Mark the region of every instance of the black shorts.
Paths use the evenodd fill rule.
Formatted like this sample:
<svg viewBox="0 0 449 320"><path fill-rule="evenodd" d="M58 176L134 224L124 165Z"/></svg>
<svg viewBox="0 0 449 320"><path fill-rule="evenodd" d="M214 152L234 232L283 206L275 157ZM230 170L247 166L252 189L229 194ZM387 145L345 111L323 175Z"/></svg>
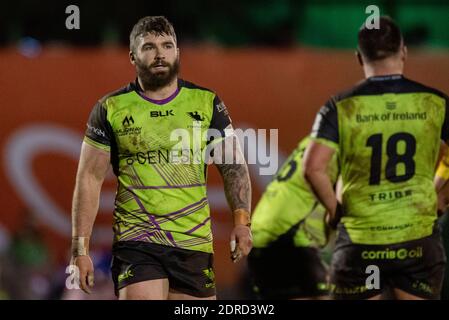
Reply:
<svg viewBox="0 0 449 320"><path fill-rule="evenodd" d="M320 258L318 249L302 247L287 246L283 247L277 246L278 247L257 248L253 248L248 257L248 265L252 280L254 292L262 299L289 299L324 296L328 294L327 285L327 272L325 267Z"/></svg>
<svg viewBox="0 0 449 320"><path fill-rule="evenodd" d="M215 295L215 282L213 268L213 254L149 243L145 242L131 241L121 241L114 244L112 252L112 262L111 269L116 295L118 295L119 290L131 284L143 281L168 278L169 282L169 288L180 292L197 297L209 297Z"/></svg>
<svg viewBox="0 0 449 320"><path fill-rule="evenodd" d="M397 288L415 296L426 299L439 299L443 279L446 260L439 231L435 230L433 234L427 237L402 243L387 245L367 245L351 243L346 230L340 224L338 237L333 255L330 273L330 286L331 296L335 299L367 299L383 293L387 289Z"/></svg>

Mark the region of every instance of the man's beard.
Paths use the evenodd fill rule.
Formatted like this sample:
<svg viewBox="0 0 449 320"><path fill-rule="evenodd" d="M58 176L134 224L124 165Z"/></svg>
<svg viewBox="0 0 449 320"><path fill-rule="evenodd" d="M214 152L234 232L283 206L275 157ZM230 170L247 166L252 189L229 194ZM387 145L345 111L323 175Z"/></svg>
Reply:
<svg viewBox="0 0 449 320"><path fill-rule="evenodd" d="M144 90L149 90L154 91L158 89L162 88L168 85L175 79L178 74L179 70L179 59L177 58L173 64L171 64L162 60L158 60L149 65L145 65L141 60L136 59L135 63L136 67L137 74L140 80ZM157 65L161 65L167 67L169 71L158 71L154 72L152 68Z"/></svg>

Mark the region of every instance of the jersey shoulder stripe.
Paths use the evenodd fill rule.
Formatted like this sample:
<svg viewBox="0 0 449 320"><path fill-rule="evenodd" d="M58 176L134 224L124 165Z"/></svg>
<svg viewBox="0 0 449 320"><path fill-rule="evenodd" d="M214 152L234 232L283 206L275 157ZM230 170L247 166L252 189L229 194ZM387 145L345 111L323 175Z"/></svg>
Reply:
<svg viewBox="0 0 449 320"><path fill-rule="evenodd" d="M209 92L215 94L215 92L214 91L204 87L202 87L191 82L181 79L179 79L179 86L182 87L189 89L195 89Z"/></svg>
<svg viewBox="0 0 449 320"><path fill-rule="evenodd" d="M96 103L91 111L87 124L84 141L94 147L106 151L110 151L111 147L111 142L113 139L113 131L111 126L108 120L107 100L131 92L133 89L131 84L128 85L107 94L100 99Z"/></svg>
<svg viewBox="0 0 449 320"><path fill-rule="evenodd" d="M135 90L135 89L132 83L131 83L126 86L120 88L107 94L100 99L99 100L98 102L103 105L109 98L115 97L121 95L126 94Z"/></svg>

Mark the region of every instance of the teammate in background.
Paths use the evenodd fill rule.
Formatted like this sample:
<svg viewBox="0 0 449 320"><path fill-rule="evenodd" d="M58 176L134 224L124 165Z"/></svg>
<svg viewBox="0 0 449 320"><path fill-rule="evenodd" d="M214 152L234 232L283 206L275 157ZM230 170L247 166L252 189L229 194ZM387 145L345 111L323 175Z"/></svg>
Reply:
<svg viewBox="0 0 449 320"><path fill-rule="evenodd" d="M113 226L114 233L112 273L116 293L120 299L215 299L215 289L210 211L206 193L207 165L203 155L213 141L216 163L224 182L225 191L234 221L234 228L231 234L231 257L235 262L249 253L252 245L250 222L251 189L248 170L233 132L230 118L224 104L214 92L178 78L179 53L174 27L162 16L141 18L130 33L130 63L136 67L137 79L125 87L102 98L94 107L90 115L80 157L73 200L72 218L73 224L72 263L79 267L81 288L88 293L93 285L93 268L89 253L89 241L99 204L100 189L110 164L118 179ZM196 139L195 130L202 136L207 134L211 139ZM219 162L226 157L229 163ZM219 148L226 143L226 148Z"/></svg>
<svg viewBox="0 0 449 320"><path fill-rule="evenodd" d="M329 231L324 221L325 213L324 207L320 205L302 175L302 159L305 150L310 141L308 136L299 143L297 147L287 159L272 182L267 187L254 211L252 220L253 248L248 257L248 265L254 285L254 291L261 299L321 299L327 297L327 270L321 260L319 248L324 247L327 243ZM336 153L329 168L329 174L333 182L336 182L338 171L337 158Z"/></svg>
<svg viewBox="0 0 449 320"><path fill-rule="evenodd" d="M330 271L331 292L335 299L378 299L385 288L392 287L396 299L439 299L446 260L437 223L437 200L433 179L441 140L449 141L448 97L441 92L403 77L403 71L407 53L400 30L394 21L387 17L380 17L380 29L370 29L363 25L358 34L358 59L363 68L366 79L350 90L332 98L320 109L312 131L313 140L304 155L304 176L329 213L329 224L335 227L339 221L337 238ZM339 154L342 182L342 203L337 202L330 178L326 170L336 150Z"/></svg>

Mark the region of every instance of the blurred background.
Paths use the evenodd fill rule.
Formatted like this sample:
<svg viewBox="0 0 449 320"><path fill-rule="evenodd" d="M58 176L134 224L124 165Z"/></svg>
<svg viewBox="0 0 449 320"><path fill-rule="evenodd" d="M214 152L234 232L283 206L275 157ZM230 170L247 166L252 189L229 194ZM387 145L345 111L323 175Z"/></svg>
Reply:
<svg viewBox="0 0 449 320"><path fill-rule="evenodd" d="M114 299L109 270L112 231L111 227L115 181L111 172L104 186L91 249L96 267L96 286L90 298L77 290L65 290L71 233L70 210L78 157L86 121L92 107L99 98L133 80L136 75L128 60L129 32L140 17L151 15L164 15L174 24L181 52L181 77L205 87L214 89L227 105L236 128L278 129L279 148L276 156L279 164L310 130L316 112L331 95L351 86L363 77L354 55L358 29L369 15L364 11L368 5L375 4L380 8L380 13L392 16L402 28L410 52L405 75L449 93L449 0L329 1L270 0L208 1L204 0L124 1L46 1L17 0L0 4L0 176L1 184L0 201L3 205L0 211L0 299ZM234 266L229 259L229 235L232 225L218 173L212 166L209 170L209 196L212 212L215 241L215 262L218 297L224 299L242 299L252 297L246 271L246 262ZM254 193L253 202L254 206L271 177L259 175L259 169L264 163L250 165ZM80 10L80 29L68 30L65 25L68 5L77 5Z"/></svg>

